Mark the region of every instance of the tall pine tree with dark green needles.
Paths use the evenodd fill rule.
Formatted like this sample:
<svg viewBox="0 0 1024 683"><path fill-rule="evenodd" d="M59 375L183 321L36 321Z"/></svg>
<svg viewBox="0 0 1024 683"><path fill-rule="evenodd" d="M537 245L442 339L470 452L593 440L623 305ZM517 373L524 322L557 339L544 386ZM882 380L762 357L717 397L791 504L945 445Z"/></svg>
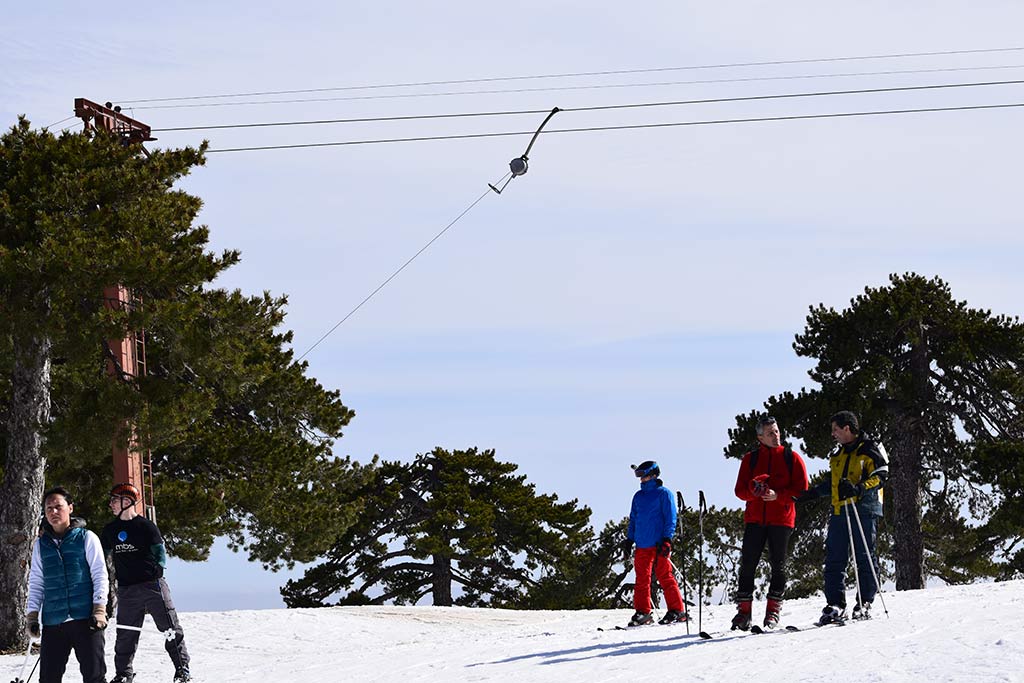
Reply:
<svg viewBox="0 0 1024 683"><path fill-rule="evenodd" d="M391 601L411 605L428 596L433 605L513 607L527 603L528 592L541 585L544 574L557 570L560 560L585 538L590 511L573 500L559 504L556 495L538 494L515 464L497 461L494 450L435 450L417 456L411 463L383 462L374 479L360 493L367 507L356 523L347 529L320 565L310 568L302 578L288 582L281 592L290 607L320 606L330 604L380 604Z"/></svg>
<svg viewBox="0 0 1024 683"><path fill-rule="evenodd" d="M891 458L890 477L886 487L886 524L892 528L896 589L923 589L928 573L955 582L1000 574L1000 547L1020 545L1020 531L998 521L1014 519L1015 508L1010 496L1019 491L1019 478L997 476L991 461L1000 453L1020 453L1024 437L1024 327L1018 319L971 307L954 299L947 283L910 273L890 276L889 286L867 288L842 312L822 305L811 308L806 327L793 344L796 354L818 360L809 374L818 387L769 398L763 405L790 433L803 440L811 454L823 458L832 448L828 418L841 408L855 411L867 432L884 443ZM739 417L726 455L740 455L745 435L752 433L757 411ZM995 496L1003 500L990 520Z"/></svg>
<svg viewBox="0 0 1024 683"><path fill-rule="evenodd" d="M114 438L127 439L125 424L131 424L154 460L156 504L171 553L189 559L203 559L218 535L271 568L314 559L334 542L329 531L339 531L354 519L358 504L344 493L363 483L363 469L331 455L331 445L353 415L336 392L324 389L292 358L290 333L281 331L286 299L265 294L251 297L210 287L218 274L238 261L238 252L209 253L207 228L194 223L202 202L173 186L201 163L205 147L153 152L149 157L114 135L49 134L21 120L0 139L0 438L5 451L0 488L0 650L23 644L28 561L40 515L43 485L64 484L76 497L76 514L92 517L93 529L103 525L112 473L111 448ZM136 378L127 371L109 377L104 367L112 355L107 341L142 329L146 334L148 375ZM104 288L113 285L128 287L139 305L112 309L104 302ZM319 521L329 516L335 521L326 533Z"/></svg>

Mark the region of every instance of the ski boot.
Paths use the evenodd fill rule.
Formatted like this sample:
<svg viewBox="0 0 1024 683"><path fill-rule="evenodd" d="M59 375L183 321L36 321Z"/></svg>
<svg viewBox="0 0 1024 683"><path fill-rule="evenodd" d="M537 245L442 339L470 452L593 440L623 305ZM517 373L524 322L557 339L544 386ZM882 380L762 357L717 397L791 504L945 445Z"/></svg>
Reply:
<svg viewBox="0 0 1024 683"><path fill-rule="evenodd" d="M133 683L135 677L135 673L118 673L111 679L110 679L109 683Z"/></svg>
<svg viewBox="0 0 1024 683"><path fill-rule="evenodd" d="M821 617L816 623L817 626L822 626L830 624L841 624L845 622L847 617L845 606L830 606L823 608Z"/></svg>
<svg viewBox="0 0 1024 683"><path fill-rule="evenodd" d="M682 623L688 621L688 616L684 611L676 610L668 610L664 616L657 622L662 625L677 623Z"/></svg>
<svg viewBox="0 0 1024 683"><path fill-rule="evenodd" d="M871 612L872 602L865 602L863 603L858 603L854 608L851 617L854 620L866 620L872 618Z"/></svg>
<svg viewBox="0 0 1024 683"><path fill-rule="evenodd" d="M746 631L750 629L751 623L752 600L741 600L737 605L737 613L732 620L731 630L741 630Z"/></svg>
<svg viewBox="0 0 1024 683"><path fill-rule="evenodd" d="M629 627L645 626L653 623L653 613L637 611L630 620L628 624Z"/></svg>
<svg viewBox="0 0 1024 683"><path fill-rule="evenodd" d="M769 598L768 601L765 616L763 622L763 626L765 630L770 630L776 628L779 622L783 601Z"/></svg>
<svg viewBox="0 0 1024 683"><path fill-rule="evenodd" d="M172 683L189 683L193 680L187 667L182 667L177 669L175 676Z"/></svg>

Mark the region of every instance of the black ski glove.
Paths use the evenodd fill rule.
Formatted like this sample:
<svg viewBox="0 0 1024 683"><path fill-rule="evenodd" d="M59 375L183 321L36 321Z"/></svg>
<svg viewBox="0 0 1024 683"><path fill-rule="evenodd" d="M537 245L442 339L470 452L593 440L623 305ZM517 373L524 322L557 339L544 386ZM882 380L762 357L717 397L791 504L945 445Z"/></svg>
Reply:
<svg viewBox="0 0 1024 683"><path fill-rule="evenodd" d="M659 543L657 547L657 555L663 557L669 557L671 553L671 539L667 538L663 538Z"/></svg>
<svg viewBox="0 0 1024 683"><path fill-rule="evenodd" d="M850 498L859 498L863 492L864 488L862 484L854 485L847 479L842 479L839 483L837 489L838 499L843 500Z"/></svg>
<svg viewBox="0 0 1024 683"><path fill-rule="evenodd" d="M619 546L619 549L622 554L628 557L632 553L633 541L627 538L623 540Z"/></svg>
<svg viewBox="0 0 1024 683"><path fill-rule="evenodd" d="M793 497L794 502L801 503L809 501L818 498L819 496L818 492L814 489L807 489L798 495Z"/></svg>

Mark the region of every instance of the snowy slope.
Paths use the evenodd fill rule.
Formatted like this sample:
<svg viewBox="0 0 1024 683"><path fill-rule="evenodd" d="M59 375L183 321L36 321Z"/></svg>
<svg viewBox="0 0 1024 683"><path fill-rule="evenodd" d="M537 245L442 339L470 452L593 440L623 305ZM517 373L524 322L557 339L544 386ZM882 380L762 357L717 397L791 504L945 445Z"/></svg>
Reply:
<svg viewBox="0 0 1024 683"><path fill-rule="evenodd" d="M540 612L421 607L372 607L184 613L182 619L198 682L459 681L555 681L566 683L650 680L796 682L847 681L1024 681L1024 581L883 594L891 617L886 618L878 602L876 619L843 626L758 636L725 634L720 640L702 641L682 625L599 632L629 619L628 611ZM169 681L173 673L157 633L144 634L136 660L137 682ZM821 608L820 599L788 602L782 623L809 626ZM727 629L733 611L728 605L703 609L704 630ZM6 683L19 673L23 656L0 657L0 681ZM73 657L65 681L80 680ZM108 665L112 665L113 638L108 636Z"/></svg>

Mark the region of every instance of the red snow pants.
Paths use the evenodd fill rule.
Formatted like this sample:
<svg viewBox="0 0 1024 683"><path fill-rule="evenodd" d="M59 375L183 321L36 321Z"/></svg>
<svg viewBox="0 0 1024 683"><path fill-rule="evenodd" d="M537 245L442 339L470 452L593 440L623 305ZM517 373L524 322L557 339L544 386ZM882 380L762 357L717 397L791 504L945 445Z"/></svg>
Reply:
<svg viewBox="0 0 1024 683"><path fill-rule="evenodd" d="M657 546L646 548L636 548L634 556L634 564L636 579L634 594L634 607L636 611L647 613L652 611L650 590L652 569L664 593L667 606L669 610L685 611L682 596L674 575L674 567L670 558L657 555Z"/></svg>

